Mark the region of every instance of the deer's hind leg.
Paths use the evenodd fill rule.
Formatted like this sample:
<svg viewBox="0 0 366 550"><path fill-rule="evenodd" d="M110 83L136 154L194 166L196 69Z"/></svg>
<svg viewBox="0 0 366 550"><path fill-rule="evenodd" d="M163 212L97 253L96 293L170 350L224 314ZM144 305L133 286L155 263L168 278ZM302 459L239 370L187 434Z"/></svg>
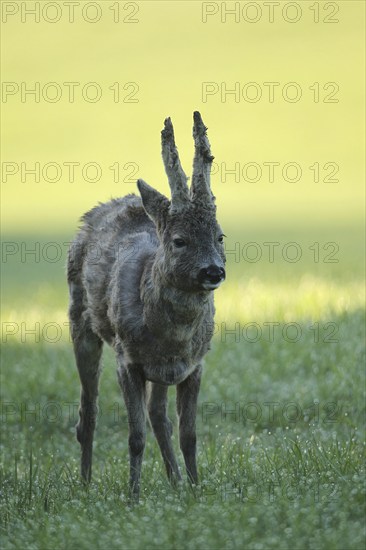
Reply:
<svg viewBox="0 0 366 550"><path fill-rule="evenodd" d="M148 406L149 418L163 458L169 480L173 483L181 479L181 476L172 445L171 439L172 433L172 423L167 415L167 396L168 386L164 386L156 383L149 383Z"/></svg>
<svg viewBox="0 0 366 550"><path fill-rule="evenodd" d="M103 344L102 340L92 331L90 322L83 305L83 291L82 287L71 283L70 288L71 303L69 312L72 337L75 357L81 384L81 390L79 414L79 419L76 429L76 435L81 447L81 475L84 481L88 482L91 480L92 460L92 447L98 409L97 401L100 372L100 360L102 352Z"/></svg>

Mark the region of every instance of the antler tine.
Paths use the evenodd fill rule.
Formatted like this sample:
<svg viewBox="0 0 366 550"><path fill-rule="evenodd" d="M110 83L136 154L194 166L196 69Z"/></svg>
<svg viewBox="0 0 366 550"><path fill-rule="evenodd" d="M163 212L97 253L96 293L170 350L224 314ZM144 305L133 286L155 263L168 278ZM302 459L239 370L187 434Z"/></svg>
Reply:
<svg viewBox="0 0 366 550"><path fill-rule="evenodd" d="M162 156L172 195L172 207L179 207L189 199L189 190L187 184L187 177L181 165L177 148L175 143L173 126L170 117L165 119L164 124L164 128L161 133L162 139Z"/></svg>
<svg viewBox="0 0 366 550"><path fill-rule="evenodd" d="M193 171L192 184L191 188L193 199L198 197L213 200L213 196L210 187L210 175L212 162L214 157L211 153L211 148L207 136L207 128L204 124L201 116L199 112L195 110L193 117L194 119L193 134L195 145L195 154L193 166Z"/></svg>

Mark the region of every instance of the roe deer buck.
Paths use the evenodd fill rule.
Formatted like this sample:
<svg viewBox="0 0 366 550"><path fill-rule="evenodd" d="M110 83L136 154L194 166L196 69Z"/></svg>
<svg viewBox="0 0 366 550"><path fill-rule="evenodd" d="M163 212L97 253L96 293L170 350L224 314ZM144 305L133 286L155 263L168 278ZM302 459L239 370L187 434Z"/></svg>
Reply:
<svg viewBox="0 0 366 550"><path fill-rule="evenodd" d="M201 360L208 350L213 331L214 303L212 291L225 279L223 233L216 220L215 199L210 190L210 174L213 157L200 114L195 111L193 132L195 147L192 183L190 190L179 159L170 118L166 118L162 132L162 155L171 191L171 201L140 179L137 183L141 198L132 194L95 207L82 217L83 224L69 250L68 267L71 330L76 361L81 383L81 399L76 434L81 447L81 476L87 482L91 480L92 446L97 413L98 384L103 341L114 347L118 366L117 373L127 410L129 424L130 494L138 498L146 429L146 402L151 424L160 448L169 479L173 481L181 478L171 441L172 424L167 415L167 390L170 385L177 385L177 411L179 419L179 440L190 482L197 483L196 448L196 413L201 374ZM95 245L99 249L96 260Z"/></svg>

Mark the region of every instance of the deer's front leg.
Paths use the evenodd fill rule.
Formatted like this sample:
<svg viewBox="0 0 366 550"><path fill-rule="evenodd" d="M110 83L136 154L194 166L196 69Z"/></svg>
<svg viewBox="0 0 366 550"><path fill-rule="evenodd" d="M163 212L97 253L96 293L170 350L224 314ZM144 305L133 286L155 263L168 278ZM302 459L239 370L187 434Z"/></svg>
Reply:
<svg viewBox="0 0 366 550"><path fill-rule="evenodd" d="M168 386L163 386L155 383L151 383L148 393L148 410L151 424L162 454L169 480L174 484L176 481L181 480L181 477L179 469L175 456L171 440L172 432L172 424L167 415L167 398Z"/></svg>
<svg viewBox="0 0 366 550"><path fill-rule="evenodd" d="M185 379L184 381L177 385L177 410L179 418L179 431L180 447L183 453L188 477L192 483L198 483L198 478L196 460L196 424L197 402L199 392L202 369L201 365L198 365L194 372Z"/></svg>
<svg viewBox="0 0 366 550"><path fill-rule="evenodd" d="M142 373L139 368L132 365L126 366L121 355L117 355L117 361L119 366L117 372L119 381L123 394L127 410L129 426L129 443L130 465L130 492L132 497L139 499L141 467L146 437L146 397L145 380Z"/></svg>

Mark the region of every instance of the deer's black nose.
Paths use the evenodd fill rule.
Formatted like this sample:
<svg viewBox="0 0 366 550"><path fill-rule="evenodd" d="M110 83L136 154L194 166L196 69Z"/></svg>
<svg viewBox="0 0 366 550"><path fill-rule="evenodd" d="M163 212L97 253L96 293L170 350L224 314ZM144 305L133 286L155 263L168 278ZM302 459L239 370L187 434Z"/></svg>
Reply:
<svg viewBox="0 0 366 550"><path fill-rule="evenodd" d="M218 283L225 279L225 269L216 265L211 265L206 268L201 269L199 273L198 278L201 283L208 282L214 284Z"/></svg>

